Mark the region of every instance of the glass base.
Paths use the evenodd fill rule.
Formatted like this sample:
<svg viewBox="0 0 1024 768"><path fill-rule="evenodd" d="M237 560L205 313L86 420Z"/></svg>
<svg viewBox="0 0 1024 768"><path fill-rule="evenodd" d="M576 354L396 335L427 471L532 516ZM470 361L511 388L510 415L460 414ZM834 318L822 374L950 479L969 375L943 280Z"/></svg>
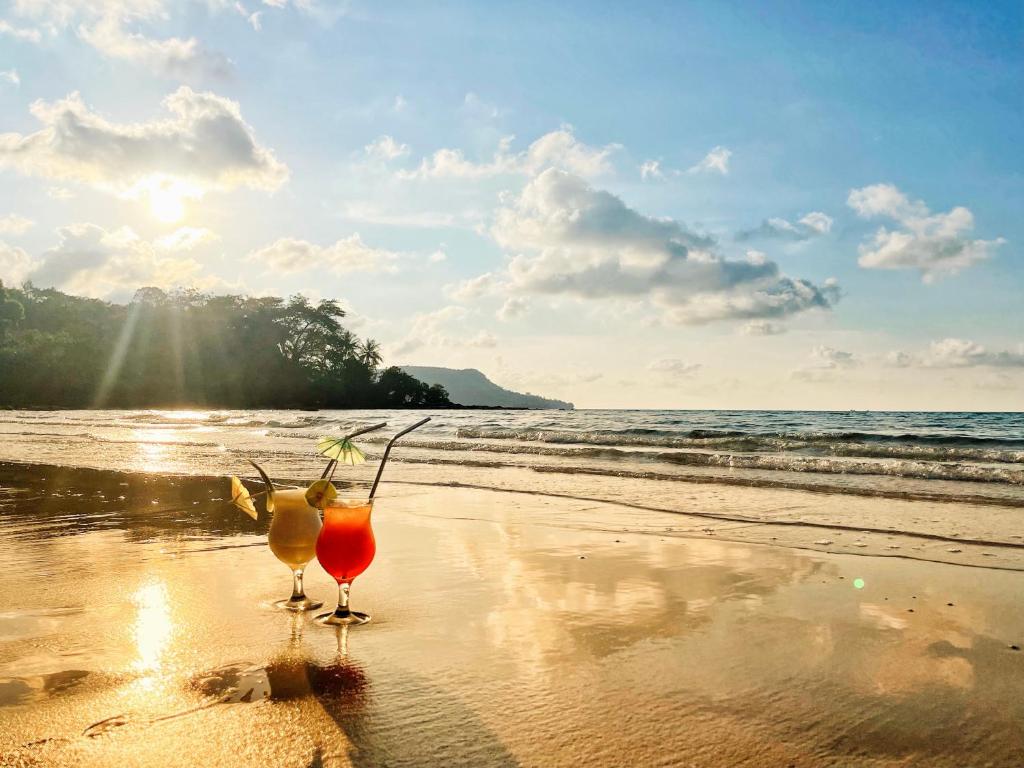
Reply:
<svg viewBox="0 0 1024 768"><path fill-rule="evenodd" d="M323 606L323 602L312 600L304 596L298 599L290 598L286 600L280 600L273 603L274 608L295 612L300 612L316 610Z"/></svg>
<svg viewBox="0 0 1024 768"><path fill-rule="evenodd" d="M344 614L340 614L336 611L332 611L317 616L315 620L319 623L326 626L341 626L358 625L368 623L371 619L370 615L360 612L354 611L350 611Z"/></svg>

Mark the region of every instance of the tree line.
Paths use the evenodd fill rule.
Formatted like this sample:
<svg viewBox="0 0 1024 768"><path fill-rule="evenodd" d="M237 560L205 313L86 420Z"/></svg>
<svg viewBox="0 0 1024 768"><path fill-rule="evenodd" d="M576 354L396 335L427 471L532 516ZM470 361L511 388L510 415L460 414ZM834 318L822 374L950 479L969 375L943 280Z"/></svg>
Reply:
<svg viewBox="0 0 1024 768"><path fill-rule="evenodd" d="M156 288L141 288L129 304L115 304L24 284L20 289L5 288L0 281L0 407L113 407L350 408L451 406L444 387L427 385L396 367L382 367L380 344L371 339L360 339L341 324L346 314L335 299L313 302L300 295L288 298L212 295L189 289L168 293Z"/></svg>

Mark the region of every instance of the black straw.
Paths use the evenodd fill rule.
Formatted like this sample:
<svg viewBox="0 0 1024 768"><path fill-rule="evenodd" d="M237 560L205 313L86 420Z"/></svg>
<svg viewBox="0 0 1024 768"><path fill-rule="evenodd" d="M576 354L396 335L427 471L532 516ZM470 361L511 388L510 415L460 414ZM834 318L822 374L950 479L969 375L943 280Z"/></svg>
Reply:
<svg viewBox="0 0 1024 768"><path fill-rule="evenodd" d="M400 438L431 420L431 417L427 417L396 434L388 443L385 450L374 481L369 494L369 500L373 499L380 480L386 462L392 447L396 441Z"/></svg>

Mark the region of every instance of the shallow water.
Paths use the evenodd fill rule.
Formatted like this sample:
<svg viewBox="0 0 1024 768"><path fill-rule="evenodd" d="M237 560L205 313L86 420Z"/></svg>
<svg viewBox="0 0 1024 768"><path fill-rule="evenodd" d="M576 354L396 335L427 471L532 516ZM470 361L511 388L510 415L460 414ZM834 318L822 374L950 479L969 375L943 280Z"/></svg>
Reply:
<svg viewBox="0 0 1024 768"><path fill-rule="evenodd" d="M743 502L705 496L685 514L532 494L390 483L374 511L379 556L353 589L353 605L374 615L372 624L342 633L268 608L291 587L287 569L275 560L265 544L265 526L224 506L225 481L6 465L0 472L0 765L26 765L525 766L701 765L1016 766L1024 747L1024 654L1010 648L1024 637L1024 573L721 541L750 534L751 527L702 517ZM334 587L316 564L307 575L307 592L331 605ZM725 487L723 494L788 495L798 492Z"/></svg>
<svg viewBox="0 0 1024 768"><path fill-rule="evenodd" d="M715 482L766 487L810 488L827 492L1024 506L1024 413L936 413L697 411L446 411L432 412L433 421L406 440L396 460L435 464L443 480L451 463L527 468L566 475L581 472L610 476L646 474L663 480ZM0 412L0 459L115 469L213 474L236 470L245 456L282 457L293 463L311 461L317 436L343 434L354 425L389 421L395 428L415 420L417 413L397 411L14 411ZM363 441L373 450L383 438L372 436Z"/></svg>

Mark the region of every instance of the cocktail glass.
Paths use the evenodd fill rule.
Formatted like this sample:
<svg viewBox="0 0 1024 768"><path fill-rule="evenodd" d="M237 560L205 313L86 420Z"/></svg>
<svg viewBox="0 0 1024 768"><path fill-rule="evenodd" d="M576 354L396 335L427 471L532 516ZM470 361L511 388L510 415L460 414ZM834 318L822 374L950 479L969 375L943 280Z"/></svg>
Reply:
<svg viewBox="0 0 1024 768"><path fill-rule="evenodd" d="M351 625L367 623L371 618L367 614L350 610L349 603L351 582L369 566L373 559L376 551L375 541L371 525L372 500L343 500L337 499L325 506L323 525L316 543L316 555L322 567L337 581L339 589L338 605L333 612L321 614L316 618L320 623L328 625Z"/></svg>
<svg viewBox="0 0 1024 768"><path fill-rule="evenodd" d="M275 556L293 571L293 589L291 597L274 603L277 608L293 611L308 611L320 608L323 603L309 599L304 593L303 574L308 563L316 555L318 538L322 527L319 511L307 503L304 489L280 489L273 492L273 515L268 534L268 543Z"/></svg>

